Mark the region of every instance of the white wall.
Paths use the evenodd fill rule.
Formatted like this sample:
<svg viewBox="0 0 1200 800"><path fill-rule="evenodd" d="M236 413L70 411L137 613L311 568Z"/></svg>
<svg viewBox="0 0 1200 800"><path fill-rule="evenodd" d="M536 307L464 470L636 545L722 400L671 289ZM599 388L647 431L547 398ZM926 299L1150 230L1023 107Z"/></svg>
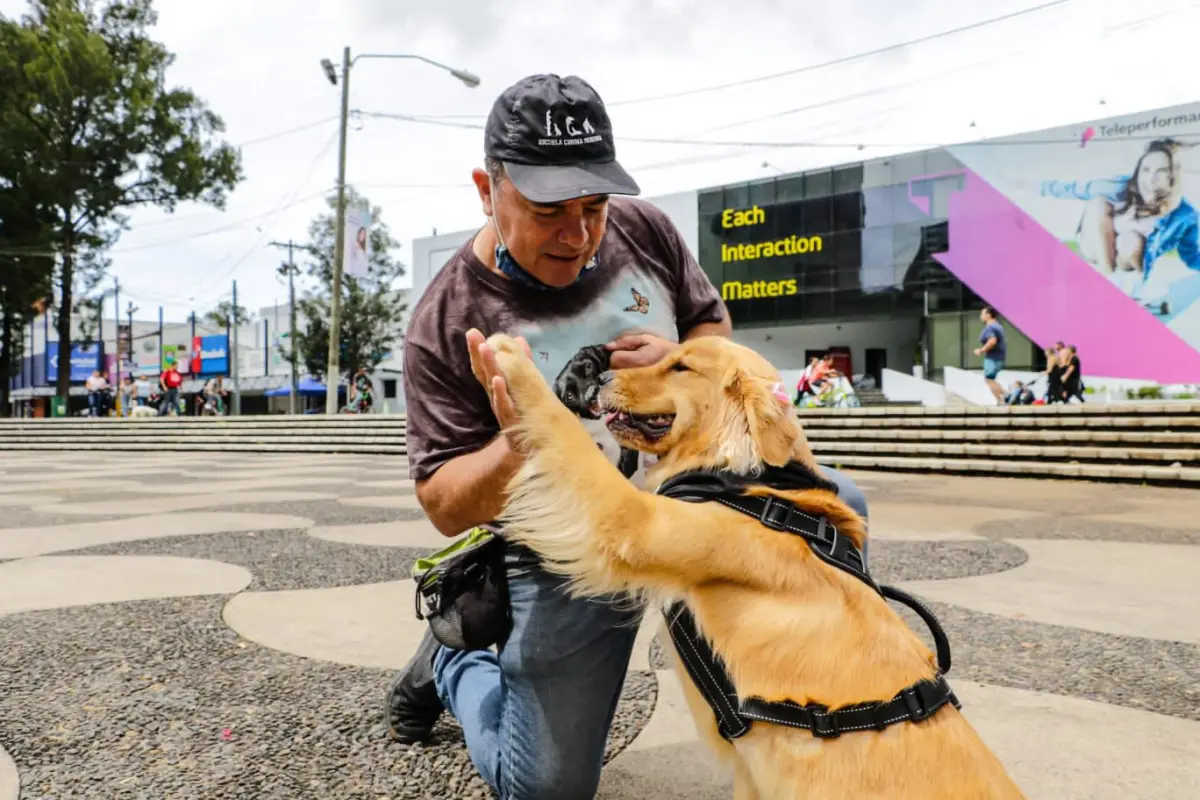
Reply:
<svg viewBox="0 0 1200 800"><path fill-rule="evenodd" d="M478 229L465 230L434 236L413 239L412 284L408 301L410 310L414 307L433 277L447 262L454 253L466 242L472 238Z"/></svg>
<svg viewBox="0 0 1200 800"><path fill-rule="evenodd" d="M906 372L889 369L883 369L883 380L882 391L889 402L917 402L925 406L941 406L946 405L947 396L946 387Z"/></svg>
<svg viewBox="0 0 1200 800"><path fill-rule="evenodd" d="M850 347L852 367L855 374L862 374L866 366L865 353L867 348L887 348L887 368L911 373L919 332L919 319L901 319L819 324L770 328L738 329L733 334L734 340L760 353L781 371L803 369L805 365L804 354L806 349L819 350L831 347Z"/></svg>

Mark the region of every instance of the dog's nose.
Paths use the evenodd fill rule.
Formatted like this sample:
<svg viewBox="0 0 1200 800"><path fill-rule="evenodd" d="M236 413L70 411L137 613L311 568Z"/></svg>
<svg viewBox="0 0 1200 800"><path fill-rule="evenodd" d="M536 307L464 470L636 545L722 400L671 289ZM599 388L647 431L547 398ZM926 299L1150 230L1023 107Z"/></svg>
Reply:
<svg viewBox="0 0 1200 800"><path fill-rule="evenodd" d="M602 373L598 376L599 385L604 386L611 382L616 374L610 370Z"/></svg>

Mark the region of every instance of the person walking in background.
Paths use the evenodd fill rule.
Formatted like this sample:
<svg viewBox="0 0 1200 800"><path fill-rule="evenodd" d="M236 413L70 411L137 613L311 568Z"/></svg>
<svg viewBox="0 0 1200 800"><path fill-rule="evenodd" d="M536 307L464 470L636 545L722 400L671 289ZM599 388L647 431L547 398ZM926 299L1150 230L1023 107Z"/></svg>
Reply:
<svg viewBox="0 0 1200 800"><path fill-rule="evenodd" d="M1004 328L999 324L995 309L986 305L980 312L980 318L984 325L979 338L981 346L974 350L975 355L983 357L983 372L989 389L996 399L997 403L1003 405L1005 401L1005 392L996 379L999 373L1004 367L1006 355L1006 345Z"/></svg>
<svg viewBox="0 0 1200 800"><path fill-rule="evenodd" d="M1045 350L1046 366L1045 372L1047 383L1044 399L1047 404L1061 401L1063 389L1062 376L1063 367L1060 355L1062 351L1062 346L1057 344Z"/></svg>
<svg viewBox="0 0 1200 800"><path fill-rule="evenodd" d="M174 361L168 361L168 368L160 376L160 389L164 395L158 411L159 416L169 414L178 416L180 390L183 380Z"/></svg>
<svg viewBox="0 0 1200 800"><path fill-rule="evenodd" d="M1060 351L1064 362L1062 377L1062 391L1061 396L1063 402L1069 402L1073 397L1078 399L1081 403L1084 402L1081 369L1081 364L1075 345L1070 345Z"/></svg>

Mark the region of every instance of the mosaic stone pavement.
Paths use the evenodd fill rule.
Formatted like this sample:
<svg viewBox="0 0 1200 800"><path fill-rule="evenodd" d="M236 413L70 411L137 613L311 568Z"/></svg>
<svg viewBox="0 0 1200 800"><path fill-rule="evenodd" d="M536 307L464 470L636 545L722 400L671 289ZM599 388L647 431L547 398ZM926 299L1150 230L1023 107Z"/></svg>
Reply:
<svg viewBox="0 0 1200 800"><path fill-rule="evenodd" d="M445 542L420 514L402 459L383 457L124 453L115 455L7 453L0 456L0 798L406 798L489 797L465 755L460 730L447 719L430 745L408 748L387 741L379 724L383 692L423 632L412 611L411 561ZM956 652L952 679L968 716L1032 799L1189 798L1200 778L1200 492L1143 487L856 472L871 504L872 568L880 579L912 590L931 602L947 628ZM651 621L642 631L611 738L600 798L728 798L729 782L698 743L676 679L664 666Z"/></svg>

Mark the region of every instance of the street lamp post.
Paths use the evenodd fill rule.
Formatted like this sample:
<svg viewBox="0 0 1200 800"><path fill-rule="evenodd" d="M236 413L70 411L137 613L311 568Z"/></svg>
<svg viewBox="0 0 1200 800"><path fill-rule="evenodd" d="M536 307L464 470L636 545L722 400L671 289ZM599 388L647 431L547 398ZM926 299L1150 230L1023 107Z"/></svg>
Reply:
<svg viewBox="0 0 1200 800"><path fill-rule="evenodd" d="M476 88L481 82L476 75L415 54L360 54L352 58L348 45L343 52L342 66L341 105L339 133L339 153L335 223L335 239L332 275L328 353L326 375L326 414L336 414L338 409L338 389L340 370L340 312L344 254L346 145L349 108L349 78L351 69L358 60L368 58L417 60L439 68L449 73L469 88ZM327 79L333 84L337 85L337 73L330 59L322 59L321 64Z"/></svg>

